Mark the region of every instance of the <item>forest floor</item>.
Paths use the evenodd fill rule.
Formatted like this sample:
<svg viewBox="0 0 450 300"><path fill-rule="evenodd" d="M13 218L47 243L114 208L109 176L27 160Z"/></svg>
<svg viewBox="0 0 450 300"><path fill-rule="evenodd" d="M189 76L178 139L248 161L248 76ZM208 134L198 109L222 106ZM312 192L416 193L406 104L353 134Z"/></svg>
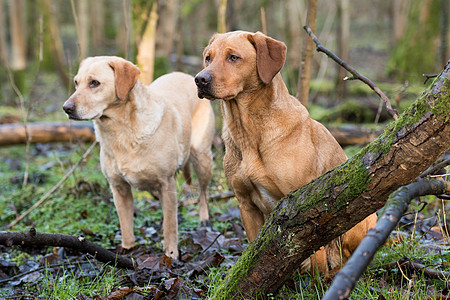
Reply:
<svg viewBox="0 0 450 300"><path fill-rule="evenodd" d="M199 228L196 200L198 195L195 177L193 187L186 185L182 175L177 175L180 259L173 262L162 254L162 212L159 201L146 192L134 192L135 206L135 234L137 238L137 247L123 254L133 258L137 264L137 269L128 270L101 263L90 255L62 247L25 247L0 245L0 299L203 299L209 297L248 244L241 222L236 198L214 199L209 202L212 229ZM450 299L450 244L446 203L431 196L415 200L386 245L381 249L351 295L350 299ZM27 231L34 227L39 232L63 233L78 236L82 235L88 240L112 251L120 251L120 236L119 223L109 188L99 166L98 145L61 187L51 194L49 198L14 227L12 231ZM9 223L30 207L54 186L80 158L89 146L83 143L32 144L28 150L25 145L0 147L0 228L6 231ZM332 281L332 277L315 277L300 272L275 295L267 295L271 299L319 299ZM359 118L364 122L373 122L374 116L359 115L360 107L344 114L338 109L327 107L334 99L326 94L332 85L321 82L311 112L323 122L334 120L345 122ZM35 88L30 91L30 98L37 99L32 106L36 108L31 115L31 120L59 120L64 118L61 107L66 97L64 93ZM209 191L210 195L219 195L229 191L222 167L223 146L219 142L214 149L213 177ZM393 100L398 94L403 99L400 104L405 106L426 88L409 86L405 92L402 84L386 84L382 88ZM378 98L366 87L355 82L348 86L353 100L367 106L367 102L378 104ZM0 108L0 119L13 114L10 106ZM422 265L443 275L443 279L415 267ZM355 154L362 146L358 145L345 148L349 157ZM55 101L46 103L49 93ZM14 120L20 122L20 115ZM24 185L25 173L28 179Z"/></svg>

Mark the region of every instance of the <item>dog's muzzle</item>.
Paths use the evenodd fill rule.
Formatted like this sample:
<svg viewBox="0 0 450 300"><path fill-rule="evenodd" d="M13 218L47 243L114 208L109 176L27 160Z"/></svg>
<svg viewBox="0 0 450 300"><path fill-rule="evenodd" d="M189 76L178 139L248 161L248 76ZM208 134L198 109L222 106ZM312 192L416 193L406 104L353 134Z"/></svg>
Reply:
<svg viewBox="0 0 450 300"><path fill-rule="evenodd" d="M76 113L76 109L75 102L71 101L66 101L63 106L63 109L69 118L70 119L77 120L79 119Z"/></svg>
<svg viewBox="0 0 450 300"><path fill-rule="evenodd" d="M211 85L212 87L212 79L213 79L210 73L206 72L199 72L195 77L195 82L197 86L198 96L200 98L205 98L213 100L215 99L214 94L213 96Z"/></svg>

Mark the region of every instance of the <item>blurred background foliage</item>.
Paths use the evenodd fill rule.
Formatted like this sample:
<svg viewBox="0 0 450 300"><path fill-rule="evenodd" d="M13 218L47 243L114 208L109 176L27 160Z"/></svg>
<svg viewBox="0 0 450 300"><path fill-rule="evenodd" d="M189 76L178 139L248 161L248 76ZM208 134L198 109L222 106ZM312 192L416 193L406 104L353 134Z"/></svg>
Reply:
<svg viewBox="0 0 450 300"><path fill-rule="evenodd" d="M102 55L118 55L149 69L150 80L170 71L180 70L195 75L201 68L201 57L203 49L212 35L217 32L220 21L221 5L226 7L224 21L227 30L267 31L268 35L285 42L288 47L288 55L282 74L291 93L296 94L299 68L305 33L302 28L306 19L307 0L261 0L255 1L233 0L95 0L0 0L0 106L18 106L20 93L30 109L28 113L31 120L39 120L40 116L51 116L53 112L61 118L65 118L59 108L73 89L72 79L81 60L87 56ZM402 101L415 98L418 91L424 90L422 73L434 74L439 72L450 56L449 46L448 0L431 0L355 1L345 0L333 1L317 0L317 35L324 46L342 57L362 74L368 77L377 84L384 84L385 91L397 109ZM342 82L337 65L324 55L315 52L313 56L309 105L318 105L328 108L349 100L371 98L377 105L378 99L369 88L352 82ZM348 35L340 35L341 24L348 24ZM345 93L336 93L337 85L344 85ZM146 43L153 46L139 52L139 48ZM345 53L341 53L341 44L346 45Z"/></svg>

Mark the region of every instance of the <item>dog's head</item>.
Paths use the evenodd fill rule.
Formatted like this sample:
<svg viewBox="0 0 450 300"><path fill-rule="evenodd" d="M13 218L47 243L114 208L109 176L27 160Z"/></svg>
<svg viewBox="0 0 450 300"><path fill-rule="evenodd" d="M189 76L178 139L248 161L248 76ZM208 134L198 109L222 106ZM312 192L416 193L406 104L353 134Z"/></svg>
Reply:
<svg viewBox="0 0 450 300"><path fill-rule="evenodd" d="M90 120L101 117L106 109L121 102L126 100L129 93L136 83L140 72L138 68L130 62L118 57L98 56L100 57L91 57L84 59L81 63L77 74L74 78L76 90L64 104L63 108L70 119L79 120Z"/></svg>
<svg viewBox="0 0 450 300"><path fill-rule="evenodd" d="M286 51L286 47L284 43L271 38L259 32L253 33L241 31L237 31L221 34L215 34L211 39L208 45L203 52L204 64L204 69L196 75L195 79L198 89L198 96L201 98L207 98L211 100L218 99L222 99L226 100L236 98L241 92L257 90L261 85L270 84L272 80L281 69L285 61Z"/></svg>

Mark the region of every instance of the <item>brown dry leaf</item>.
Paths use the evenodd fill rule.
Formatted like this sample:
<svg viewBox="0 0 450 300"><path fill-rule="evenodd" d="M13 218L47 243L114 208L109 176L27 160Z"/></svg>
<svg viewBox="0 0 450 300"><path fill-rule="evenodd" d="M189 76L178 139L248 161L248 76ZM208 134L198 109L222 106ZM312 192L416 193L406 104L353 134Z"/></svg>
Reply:
<svg viewBox="0 0 450 300"><path fill-rule="evenodd" d="M203 295L203 291L198 289L194 289L190 288L182 278L172 278L164 281L164 286L167 291L167 297L170 299L198 299L200 298L198 297Z"/></svg>
<svg viewBox="0 0 450 300"><path fill-rule="evenodd" d="M119 300L131 293L133 292L133 289L132 289L128 287L124 287L120 289L113 292L109 295L102 298L100 299L105 300Z"/></svg>
<svg viewBox="0 0 450 300"><path fill-rule="evenodd" d="M170 268L172 263L172 259L164 255L159 257L155 256L151 256L147 257L144 261L137 266L134 276L136 280L140 285L144 285L148 283L149 279L156 280L163 278L167 278L172 277L172 273Z"/></svg>

